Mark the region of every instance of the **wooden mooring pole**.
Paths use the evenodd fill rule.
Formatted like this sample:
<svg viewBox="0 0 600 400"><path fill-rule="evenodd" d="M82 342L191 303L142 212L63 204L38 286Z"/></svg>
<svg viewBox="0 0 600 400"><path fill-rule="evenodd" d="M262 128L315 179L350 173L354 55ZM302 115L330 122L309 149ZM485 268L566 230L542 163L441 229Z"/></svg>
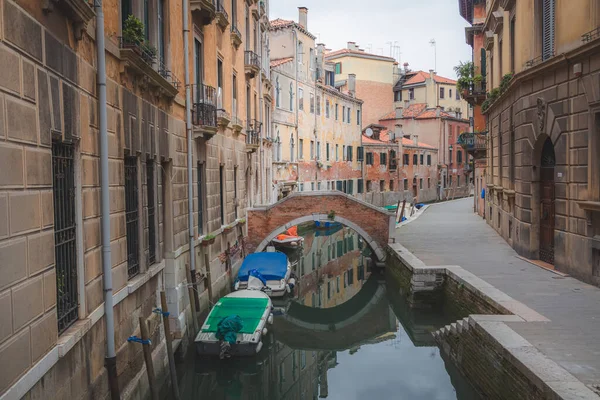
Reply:
<svg viewBox="0 0 600 400"><path fill-rule="evenodd" d="M198 332L199 328L198 327L196 308L194 298L194 290L196 290L192 283L191 272L189 268L186 268L187 277L188 285L188 290L190 306L192 316L192 320L194 332L194 337Z"/></svg>
<svg viewBox="0 0 600 400"><path fill-rule="evenodd" d="M142 345L145 362L151 395L152 400L158 400L158 390L156 386L155 372L154 371L152 357L152 352L148 328L147 323L144 317L139 317L140 330L143 343Z"/></svg>
<svg viewBox="0 0 600 400"><path fill-rule="evenodd" d="M210 258L207 250L204 255L204 259L206 271L207 286L209 299L209 310L213 303L213 294L212 281L210 265Z"/></svg>
<svg viewBox="0 0 600 400"><path fill-rule="evenodd" d="M173 397L174 400L180 400L178 385L177 375L174 354L173 355L172 337L170 329L170 325L168 307L165 291L161 291L160 295L161 299L161 304L163 324L165 332L166 345L167 349L170 373Z"/></svg>

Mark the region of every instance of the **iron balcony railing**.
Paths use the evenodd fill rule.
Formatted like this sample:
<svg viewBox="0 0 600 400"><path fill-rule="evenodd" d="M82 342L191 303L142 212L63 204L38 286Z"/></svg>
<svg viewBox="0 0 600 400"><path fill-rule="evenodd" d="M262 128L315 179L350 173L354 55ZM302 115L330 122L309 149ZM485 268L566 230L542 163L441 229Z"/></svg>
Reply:
<svg viewBox="0 0 600 400"><path fill-rule="evenodd" d="M123 37L119 37L119 47L122 49L128 49L132 50L137 54L138 54L141 60L153 69L157 71L161 76L177 89L179 89L180 81L166 66L163 59L157 57L157 50L153 46Z"/></svg>
<svg viewBox="0 0 600 400"><path fill-rule="evenodd" d="M247 128L246 131L246 143L247 145L258 146L259 144L259 133L256 129L254 125L255 124L250 123Z"/></svg>
<svg viewBox="0 0 600 400"><path fill-rule="evenodd" d="M482 81L472 83L469 90L469 94L474 95L485 94L486 92L486 82L484 78Z"/></svg>
<svg viewBox="0 0 600 400"><path fill-rule="evenodd" d="M459 135L457 142L461 147L468 152L481 151L486 149L487 132L480 132L476 133L470 132L465 132Z"/></svg>
<svg viewBox="0 0 600 400"><path fill-rule="evenodd" d="M192 95L193 99L192 104L192 121L193 125L204 126L217 127L217 92L215 88L204 84L194 84L192 87Z"/></svg>
<svg viewBox="0 0 600 400"><path fill-rule="evenodd" d="M254 52L250 50L246 50L244 53L245 59L245 65L248 66L253 66L259 69L260 69L261 64L260 63L260 57Z"/></svg>
<svg viewBox="0 0 600 400"><path fill-rule="evenodd" d="M232 21L231 26L231 33L234 35L236 35L241 39L242 36L238 28L237 27L237 23L234 21Z"/></svg>
<svg viewBox="0 0 600 400"><path fill-rule="evenodd" d="M582 41L585 43L589 42L600 37L600 27L598 27L582 35Z"/></svg>
<svg viewBox="0 0 600 400"><path fill-rule="evenodd" d="M223 4L223 0L217 0L216 3L215 8L216 6L216 12L224 15L225 17L225 19L229 20L229 17L227 12Z"/></svg>

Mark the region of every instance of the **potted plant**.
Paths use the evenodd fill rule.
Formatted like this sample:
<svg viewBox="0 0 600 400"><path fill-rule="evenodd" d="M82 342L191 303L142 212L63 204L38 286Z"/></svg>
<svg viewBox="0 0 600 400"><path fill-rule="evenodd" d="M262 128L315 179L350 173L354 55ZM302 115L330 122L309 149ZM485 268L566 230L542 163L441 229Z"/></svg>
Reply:
<svg viewBox="0 0 600 400"><path fill-rule="evenodd" d="M460 62L459 65L455 66L454 69L457 75L457 89L464 97L468 95L471 89L474 82L475 68L473 62Z"/></svg>
<svg viewBox="0 0 600 400"><path fill-rule="evenodd" d="M201 243L203 247L206 247L213 244L215 241L215 235L209 234L208 234L203 238Z"/></svg>
<svg viewBox="0 0 600 400"><path fill-rule="evenodd" d="M334 219L335 221L335 216L336 214L334 210L332 210L328 213L327 217L328 219L333 221Z"/></svg>
<svg viewBox="0 0 600 400"><path fill-rule="evenodd" d="M246 222L246 218L243 218L238 221L238 222L240 225L244 225Z"/></svg>
<svg viewBox="0 0 600 400"><path fill-rule="evenodd" d="M122 39L122 47L127 48L134 48L146 62L155 62L157 54L157 49L145 40L145 27L141 20L130 14L123 24Z"/></svg>
<svg viewBox="0 0 600 400"><path fill-rule="evenodd" d="M225 226L223 229L223 233L227 234L228 233L232 231L235 225L236 224L230 224L232 225Z"/></svg>

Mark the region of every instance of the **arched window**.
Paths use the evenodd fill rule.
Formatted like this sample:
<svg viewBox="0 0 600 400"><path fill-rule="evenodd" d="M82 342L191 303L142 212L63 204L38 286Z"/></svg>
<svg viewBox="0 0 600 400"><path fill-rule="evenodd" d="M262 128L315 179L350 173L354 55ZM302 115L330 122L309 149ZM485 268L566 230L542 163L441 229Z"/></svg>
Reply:
<svg viewBox="0 0 600 400"><path fill-rule="evenodd" d="M279 80L279 77L277 77L276 80L276 106L279 107L280 107L281 93L281 88Z"/></svg>
<svg viewBox="0 0 600 400"><path fill-rule="evenodd" d="M289 91L290 95L289 100L290 104L289 105L290 111L293 111L294 109L294 96L293 85L290 81Z"/></svg>
<svg viewBox="0 0 600 400"><path fill-rule="evenodd" d="M293 162L294 162L295 156L295 147L293 135L294 134L290 135L290 161Z"/></svg>

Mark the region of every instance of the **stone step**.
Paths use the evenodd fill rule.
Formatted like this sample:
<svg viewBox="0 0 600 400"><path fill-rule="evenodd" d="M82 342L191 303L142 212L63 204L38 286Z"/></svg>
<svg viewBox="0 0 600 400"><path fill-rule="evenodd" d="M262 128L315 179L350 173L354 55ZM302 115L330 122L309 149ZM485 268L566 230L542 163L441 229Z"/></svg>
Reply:
<svg viewBox="0 0 600 400"><path fill-rule="evenodd" d="M457 334L457 324L455 323L451 323L450 326L450 332L454 334Z"/></svg>
<svg viewBox="0 0 600 400"><path fill-rule="evenodd" d="M458 334L461 334L463 331L464 321L462 320L458 320L456 323L457 330Z"/></svg>

